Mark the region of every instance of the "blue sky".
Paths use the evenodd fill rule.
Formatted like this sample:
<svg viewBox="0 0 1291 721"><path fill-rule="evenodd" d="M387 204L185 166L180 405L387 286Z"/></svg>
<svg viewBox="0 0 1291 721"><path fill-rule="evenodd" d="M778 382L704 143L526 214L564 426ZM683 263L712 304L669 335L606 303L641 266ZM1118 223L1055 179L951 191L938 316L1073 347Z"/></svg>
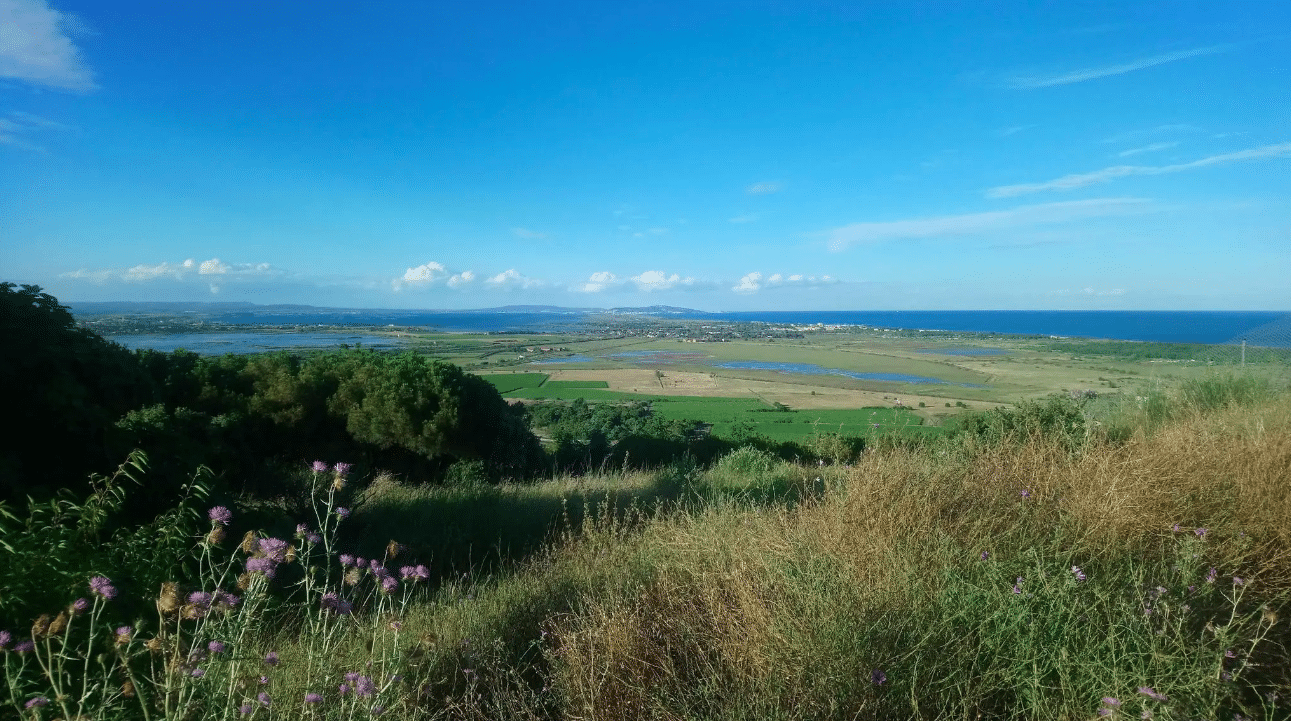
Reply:
<svg viewBox="0 0 1291 721"><path fill-rule="evenodd" d="M62 300L202 300L398 308L473 308L525 303L604 307L664 304L706 309L1291 309L1291 2L876 3L742 2L473 2L271 3L0 0L0 280L38 284Z"/></svg>

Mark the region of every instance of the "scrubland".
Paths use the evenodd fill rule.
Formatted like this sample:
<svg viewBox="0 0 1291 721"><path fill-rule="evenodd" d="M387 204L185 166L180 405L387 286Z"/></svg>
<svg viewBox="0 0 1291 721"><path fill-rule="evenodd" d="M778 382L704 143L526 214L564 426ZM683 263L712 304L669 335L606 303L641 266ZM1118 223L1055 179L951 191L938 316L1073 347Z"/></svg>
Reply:
<svg viewBox="0 0 1291 721"><path fill-rule="evenodd" d="M53 557L50 542L75 547L129 497L124 478L101 479L89 501L7 520L8 599L69 578L79 588L3 638L8 714L30 718L255 719L461 718L478 719L1086 719L1100 717L1179 719L1286 718L1291 679L1288 624L1291 554L1291 395L1246 377L1216 376L1071 412L1068 399L989 412L954 435L879 440L851 463L799 465L741 447L705 468L684 460L650 471L614 470L529 484L421 487L323 462L288 479L279 521L264 509L205 508L199 476L182 506L150 527L108 536L136 577L116 579Z"/></svg>

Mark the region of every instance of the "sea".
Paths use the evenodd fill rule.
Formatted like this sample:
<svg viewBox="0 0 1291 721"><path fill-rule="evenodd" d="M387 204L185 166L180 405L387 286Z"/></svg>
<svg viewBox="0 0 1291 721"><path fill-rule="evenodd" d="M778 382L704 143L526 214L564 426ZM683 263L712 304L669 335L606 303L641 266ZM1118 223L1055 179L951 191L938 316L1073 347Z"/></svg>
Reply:
<svg viewBox="0 0 1291 721"><path fill-rule="evenodd" d="M879 328L935 330L1015 335L1207 344L1238 344L1245 340L1249 346L1291 347L1291 312L1269 311L783 311L707 312L672 308L667 312L649 314L661 318L734 322L760 322L778 325L861 325ZM239 338L226 333L190 334L185 338L160 336L110 336L125 346L169 350L178 345L202 352L255 352L279 347L333 346L342 341L367 347L399 345L399 341L388 336L373 337L360 334L340 340L334 332L312 333L302 327L295 333L279 333L269 336L256 333L256 326L331 325L420 327L447 332L565 332L585 330L605 323L605 314L571 310L527 311L424 311L309 308L283 312L236 311L206 314L207 320L243 326L253 337Z"/></svg>

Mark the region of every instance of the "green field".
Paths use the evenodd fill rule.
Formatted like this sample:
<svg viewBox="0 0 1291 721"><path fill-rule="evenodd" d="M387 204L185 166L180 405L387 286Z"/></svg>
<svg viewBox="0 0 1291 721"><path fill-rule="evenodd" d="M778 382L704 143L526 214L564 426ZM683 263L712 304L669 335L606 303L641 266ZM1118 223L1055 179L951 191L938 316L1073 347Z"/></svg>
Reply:
<svg viewBox="0 0 1291 721"><path fill-rule="evenodd" d="M501 394L505 394L522 389L536 388L543 385L549 376L542 373L512 373L510 374L493 374L480 376L495 387Z"/></svg>
<svg viewBox="0 0 1291 721"><path fill-rule="evenodd" d="M731 438L739 425L751 426L751 432L778 441L798 440L815 434L836 433L847 436L856 436L922 427L923 420L910 411L878 407L846 409L781 410L755 399L668 396L651 398L653 411L668 419L692 419L711 424L713 434Z"/></svg>
<svg viewBox="0 0 1291 721"><path fill-rule="evenodd" d="M593 380L566 380L564 381L549 381L542 385L543 388L567 389L604 389L609 387L607 381Z"/></svg>

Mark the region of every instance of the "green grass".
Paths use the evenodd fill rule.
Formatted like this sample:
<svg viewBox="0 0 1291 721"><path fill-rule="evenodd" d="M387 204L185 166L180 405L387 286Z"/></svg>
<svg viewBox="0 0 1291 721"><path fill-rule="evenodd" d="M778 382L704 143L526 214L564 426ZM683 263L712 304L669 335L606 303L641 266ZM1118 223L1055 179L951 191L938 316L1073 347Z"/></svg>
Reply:
<svg viewBox="0 0 1291 721"><path fill-rule="evenodd" d="M549 375L541 373L503 373L499 374L487 374L479 376L496 387L499 393L504 394L522 389L536 388L543 385L547 380Z"/></svg>
<svg viewBox="0 0 1291 721"><path fill-rule="evenodd" d="M605 389L609 387L607 381L589 380L565 380L563 381L549 381L543 385L543 388L560 389Z"/></svg>

